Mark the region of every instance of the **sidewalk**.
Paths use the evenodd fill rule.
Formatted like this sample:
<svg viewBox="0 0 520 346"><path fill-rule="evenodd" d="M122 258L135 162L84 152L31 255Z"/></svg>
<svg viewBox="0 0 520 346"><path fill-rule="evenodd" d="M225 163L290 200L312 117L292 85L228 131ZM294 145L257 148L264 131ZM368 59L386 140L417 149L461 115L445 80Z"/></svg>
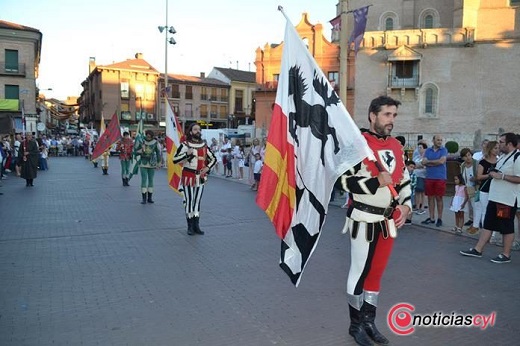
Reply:
<svg viewBox="0 0 520 346"><path fill-rule="evenodd" d="M429 217L428 208L423 215L414 214L412 218L412 225L437 230L454 234L452 230L455 226L455 213L449 210L449 208L451 201L451 197L445 196L443 199L444 203L443 214L442 216L443 226L437 228L434 224L424 225L420 223ZM334 201L330 201L329 206L332 206L341 208L345 201L345 196L338 193L337 192ZM233 178L227 178L220 174L216 174L212 173L213 178L214 177L231 181L235 183L245 184L249 185L249 179L245 178L241 180ZM461 235L473 239L478 239L478 233L474 235L470 235L465 231L469 226L465 226ZM465 215L465 221L468 221L468 215ZM243 173L247 175L248 171Z"/></svg>

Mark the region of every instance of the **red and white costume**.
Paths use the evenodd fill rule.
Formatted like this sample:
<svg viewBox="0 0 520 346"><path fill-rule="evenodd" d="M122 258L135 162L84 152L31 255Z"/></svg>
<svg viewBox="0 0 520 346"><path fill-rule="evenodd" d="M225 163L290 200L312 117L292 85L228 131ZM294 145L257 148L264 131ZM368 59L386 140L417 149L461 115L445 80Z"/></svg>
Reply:
<svg viewBox="0 0 520 346"><path fill-rule="evenodd" d="M198 217L200 213L200 202L203 192L204 184L207 180L207 173L202 172L203 168L208 168L208 172L216 163L216 157L208 147L205 141L196 142L192 141L186 141L181 143L173 158L173 162L176 164L182 163L183 167L181 179L182 189L187 218ZM194 150L196 154L188 155L188 149Z"/></svg>
<svg viewBox="0 0 520 346"><path fill-rule="evenodd" d="M375 163L366 159L342 175L341 180L342 188L350 194L349 202L344 232L350 232L351 238L351 264L347 284L347 292L349 304L359 311L365 301L377 307L377 300L380 289L380 282L392 249L393 241L397 234L392 214L396 203L412 208L411 199L410 178L403 159L403 148L399 141L392 137L382 137L365 130L361 130L381 167L391 174L395 188L399 195L398 199L395 203L388 187L380 187L378 177L379 171Z"/></svg>

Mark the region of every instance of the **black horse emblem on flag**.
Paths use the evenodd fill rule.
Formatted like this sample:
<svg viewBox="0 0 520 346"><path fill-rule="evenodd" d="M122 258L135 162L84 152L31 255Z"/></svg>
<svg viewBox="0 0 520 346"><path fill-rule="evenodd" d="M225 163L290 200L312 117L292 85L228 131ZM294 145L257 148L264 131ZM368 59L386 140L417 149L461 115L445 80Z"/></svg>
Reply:
<svg viewBox="0 0 520 346"><path fill-rule="evenodd" d="M308 87L298 66L292 66L289 71L289 84L288 86L289 98L292 94L295 108L295 112L289 112L289 133L298 146L299 140L296 131L298 127L310 127L312 135L321 141L321 153L320 157L323 165L325 165L324 158L324 152L326 143L330 134L334 143L334 153L337 154L340 150L335 128L328 125L329 114L326 109L328 106L338 104L340 101L336 93L331 90L329 97L329 88L327 82L320 79L315 72L313 79L313 87L317 94L321 96L324 101L324 105L319 104L309 105L303 98Z"/></svg>

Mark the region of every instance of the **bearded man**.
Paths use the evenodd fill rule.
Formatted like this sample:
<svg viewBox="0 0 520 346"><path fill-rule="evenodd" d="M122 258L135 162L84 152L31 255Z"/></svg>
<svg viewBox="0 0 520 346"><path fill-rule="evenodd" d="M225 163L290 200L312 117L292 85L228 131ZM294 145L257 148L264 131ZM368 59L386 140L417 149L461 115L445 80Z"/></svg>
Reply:
<svg viewBox="0 0 520 346"><path fill-rule="evenodd" d="M189 128L186 136L186 140L180 144L173 158L173 164L183 164L181 180L183 199L188 227L187 234L190 235L198 234L203 235L204 233L200 228L199 224L200 216L200 206L204 188L208 173L212 167L216 164L216 158L213 152L209 148L201 136L201 128L197 123L193 123Z"/></svg>
<svg viewBox="0 0 520 346"><path fill-rule="evenodd" d="M389 97L381 96L371 101L368 118L371 128L361 130L377 161L365 160L340 176L342 188L349 193L345 231L351 234L351 263L347 283L347 293L351 323L349 329L349 333L359 345L373 345L372 341L384 345L389 344L389 340L378 331L375 324L376 311L381 279L391 252L397 228L403 226L411 209L411 194L409 173L405 168L403 148L399 141L390 136L400 102ZM389 187L393 187L399 195L394 197Z"/></svg>

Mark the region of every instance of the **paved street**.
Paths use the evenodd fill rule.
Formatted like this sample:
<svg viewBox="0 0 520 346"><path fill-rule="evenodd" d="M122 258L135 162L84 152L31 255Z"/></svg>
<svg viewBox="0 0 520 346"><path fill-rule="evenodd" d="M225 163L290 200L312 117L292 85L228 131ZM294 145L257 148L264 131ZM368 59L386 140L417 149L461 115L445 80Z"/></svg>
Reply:
<svg viewBox="0 0 520 346"><path fill-rule="evenodd" d="M253 345L330 346L355 345L348 333L348 308L346 300L346 275L349 263L348 237L341 234L345 211L335 204L331 205L322 236L298 288L294 288L278 265L280 244L266 216L254 203L254 193L245 184L211 175L204 194L201 227L207 234L203 236L187 236L181 197L167 187L165 170L157 171L155 204L140 205L139 176L132 179L128 188L121 185L118 158L111 158L109 176L104 176L84 158L50 158L50 171L40 172L33 188L26 188L24 181L11 175L2 183L0 201L0 345L202 345L206 346ZM474 245L474 240L437 229L413 225L401 230L384 278L377 320L380 330L396 345L518 345L520 318L520 252L514 252L511 264L493 264L488 260L501 251L497 246L488 246L482 259L463 257L457 252ZM474 327L455 328L417 327L412 335L398 336L390 331L385 315L397 303L409 303L415 307L414 314L496 314L495 325L485 330Z"/></svg>

